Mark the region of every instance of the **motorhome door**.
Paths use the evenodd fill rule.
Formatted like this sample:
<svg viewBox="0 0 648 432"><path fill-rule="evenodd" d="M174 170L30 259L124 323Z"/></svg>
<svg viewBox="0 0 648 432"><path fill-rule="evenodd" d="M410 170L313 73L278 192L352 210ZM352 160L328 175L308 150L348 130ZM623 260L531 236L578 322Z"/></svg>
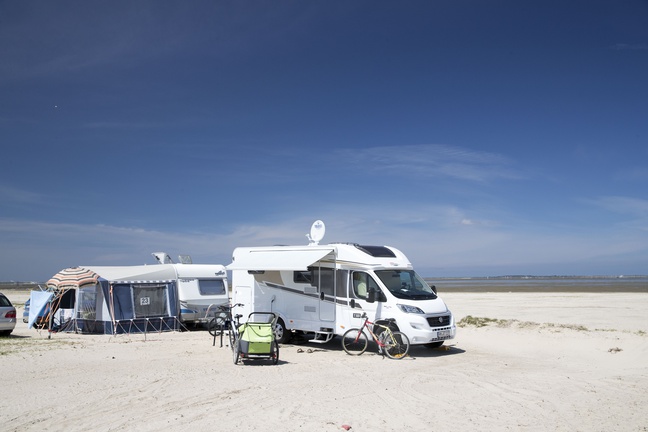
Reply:
<svg viewBox="0 0 648 432"><path fill-rule="evenodd" d="M312 284L318 287L319 303L319 318L323 321L334 321L336 308L335 301L335 270L331 268L319 267L312 267Z"/></svg>

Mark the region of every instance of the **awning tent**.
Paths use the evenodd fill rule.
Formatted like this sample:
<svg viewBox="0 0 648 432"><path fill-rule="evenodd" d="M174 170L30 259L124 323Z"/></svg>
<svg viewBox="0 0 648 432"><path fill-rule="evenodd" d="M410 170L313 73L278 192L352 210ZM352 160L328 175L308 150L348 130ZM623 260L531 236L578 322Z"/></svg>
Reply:
<svg viewBox="0 0 648 432"><path fill-rule="evenodd" d="M178 296L175 273L165 265L153 266L94 267L77 267L65 269L53 276L47 283L48 291L52 296L48 303L53 314L50 323L50 329L56 331L109 334L150 332L148 331L174 331L180 329ZM38 292L32 292L32 298L38 298Z"/></svg>
<svg viewBox="0 0 648 432"><path fill-rule="evenodd" d="M267 270L271 271L290 270L307 270L307 268L321 260L327 259L331 261L335 259L335 247L307 247L301 248L287 247L285 248L239 248L240 252L236 254L236 259L231 264L227 266L227 270Z"/></svg>
<svg viewBox="0 0 648 432"><path fill-rule="evenodd" d="M49 303L54 294L52 292L44 291L32 291L30 297L30 303L28 323L28 327L32 328L37 321L38 317L45 316L46 311Z"/></svg>

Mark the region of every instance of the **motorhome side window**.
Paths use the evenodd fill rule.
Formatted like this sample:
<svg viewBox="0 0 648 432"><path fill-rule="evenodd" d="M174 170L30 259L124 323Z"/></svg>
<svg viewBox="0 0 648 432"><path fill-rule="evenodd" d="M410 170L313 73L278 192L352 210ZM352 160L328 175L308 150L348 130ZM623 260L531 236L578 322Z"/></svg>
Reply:
<svg viewBox="0 0 648 432"><path fill-rule="evenodd" d="M312 285L318 287L319 292L323 293L327 295L335 295L335 274L333 269L327 268L312 267L310 270L312 279L311 282Z"/></svg>
<svg viewBox="0 0 648 432"><path fill-rule="evenodd" d="M369 274L362 272L353 272L352 279L353 291L356 298L365 299L368 297L368 289L373 288L377 293L381 292L377 284L374 280Z"/></svg>
<svg viewBox="0 0 648 432"><path fill-rule="evenodd" d="M226 293L224 282L222 279L199 279L199 291L201 295L218 295Z"/></svg>
<svg viewBox="0 0 648 432"><path fill-rule="evenodd" d="M293 282L298 283L306 283L310 284L311 282L311 271L309 270L307 271L294 271L293 276Z"/></svg>

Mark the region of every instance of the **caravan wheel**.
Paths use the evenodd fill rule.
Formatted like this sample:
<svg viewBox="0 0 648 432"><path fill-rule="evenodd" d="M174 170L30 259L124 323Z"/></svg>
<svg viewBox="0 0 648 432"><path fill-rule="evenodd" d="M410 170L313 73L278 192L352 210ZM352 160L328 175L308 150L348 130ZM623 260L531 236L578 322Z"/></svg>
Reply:
<svg viewBox="0 0 648 432"><path fill-rule="evenodd" d="M275 324L274 332L276 341L281 344L285 344L290 340L292 335L291 331L287 329L283 320L280 317Z"/></svg>

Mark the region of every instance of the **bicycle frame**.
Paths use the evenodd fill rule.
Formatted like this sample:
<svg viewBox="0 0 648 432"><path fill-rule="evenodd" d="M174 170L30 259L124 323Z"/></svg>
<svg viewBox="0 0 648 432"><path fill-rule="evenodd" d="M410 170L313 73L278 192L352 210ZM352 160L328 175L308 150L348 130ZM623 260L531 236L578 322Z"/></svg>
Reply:
<svg viewBox="0 0 648 432"><path fill-rule="evenodd" d="M227 329L229 336L230 346L233 350L233 345L236 339L239 325L239 319L243 316L239 314L233 317L232 314L232 308L239 306L244 306L241 304L235 304L219 305L218 309L225 314L225 317L219 316L215 317L212 321L213 323L213 327L215 327L219 319L223 322L218 324L219 330L214 329L213 334L214 339L212 344L215 345L216 336L220 334L220 346L223 347L223 334Z"/></svg>
<svg viewBox="0 0 648 432"><path fill-rule="evenodd" d="M388 332L388 335L392 333L391 329L387 326L370 321L366 315L364 321L360 329L360 331L367 329L372 338L381 349L388 345L382 341L380 336L377 336L370 327L369 325L377 326ZM381 353L382 355L382 350Z"/></svg>
<svg viewBox="0 0 648 432"><path fill-rule="evenodd" d="M400 359L405 358L409 350L409 340L405 334L397 330L393 330L390 326L392 320L387 320L385 324L376 323L369 320L367 315L365 313L360 317L364 320L359 328L349 328L342 336L342 347L347 354L352 355L360 355L366 351L370 338L377 344L379 353L392 359ZM366 335L369 333L370 337Z"/></svg>

